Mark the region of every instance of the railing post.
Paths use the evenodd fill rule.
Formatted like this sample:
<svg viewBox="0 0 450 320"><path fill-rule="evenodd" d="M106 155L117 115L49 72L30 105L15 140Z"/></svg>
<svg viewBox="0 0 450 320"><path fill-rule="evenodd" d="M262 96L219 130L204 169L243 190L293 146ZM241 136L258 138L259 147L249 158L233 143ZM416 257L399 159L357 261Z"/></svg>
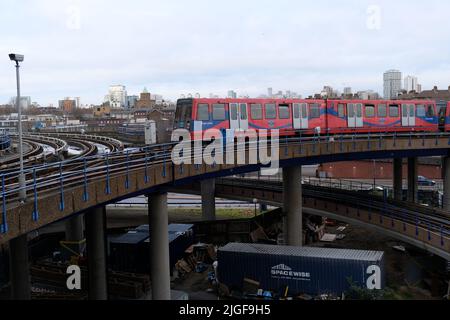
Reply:
<svg viewBox="0 0 450 320"><path fill-rule="evenodd" d="M60 211L63 211L65 206L64 203L64 191L63 176L62 163L61 161L59 165L60 177Z"/></svg>
<svg viewBox="0 0 450 320"><path fill-rule="evenodd" d="M2 233L6 233L8 230L7 218L6 211L6 196L5 191L6 193L5 186L5 178L3 174L2 176L2 219L2 223L0 226L0 232Z"/></svg>
<svg viewBox="0 0 450 320"><path fill-rule="evenodd" d="M165 178L166 176L166 158L165 160L166 153L166 149L164 145L163 147L163 164L162 177Z"/></svg>
<svg viewBox="0 0 450 320"><path fill-rule="evenodd" d="M32 215L33 221L37 221L39 219L38 202L37 188L36 177L36 170L34 167L33 172L33 176L34 194L34 209Z"/></svg>
<svg viewBox="0 0 450 320"><path fill-rule="evenodd" d="M87 202L89 198L88 190L87 185L87 174L86 170L87 170L86 158L84 158L83 161L83 170L84 182L84 186L83 201Z"/></svg>
<svg viewBox="0 0 450 320"><path fill-rule="evenodd" d="M302 152L302 133L300 129L299 134L299 153L301 156ZM449 143L450 145L450 142Z"/></svg>
<svg viewBox="0 0 450 320"><path fill-rule="evenodd" d="M128 189L129 189L129 152L127 149L126 154L126 175L125 188Z"/></svg>
<svg viewBox="0 0 450 320"><path fill-rule="evenodd" d="M285 155L287 158L288 154L288 139L286 135L285 140ZM250 146L249 149L250 151Z"/></svg>
<svg viewBox="0 0 450 320"><path fill-rule="evenodd" d="M106 180L107 178L106 185L106 189L105 191L107 195L111 194L110 185L110 181L109 164L109 157L107 152L106 155L106 165L107 175Z"/></svg>
<svg viewBox="0 0 450 320"><path fill-rule="evenodd" d="M144 181L147 185L149 179L148 178L148 158L147 149L145 152L145 170Z"/></svg>

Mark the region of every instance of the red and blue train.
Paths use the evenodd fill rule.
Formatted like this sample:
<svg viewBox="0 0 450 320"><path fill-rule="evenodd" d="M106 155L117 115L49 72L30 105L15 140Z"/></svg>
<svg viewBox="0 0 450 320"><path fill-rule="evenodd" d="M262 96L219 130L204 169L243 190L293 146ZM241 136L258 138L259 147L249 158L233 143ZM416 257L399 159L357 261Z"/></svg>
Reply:
<svg viewBox="0 0 450 320"><path fill-rule="evenodd" d="M324 100L304 99L228 99L187 98L178 100L174 122L174 129L184 128L192 133L200 128L202 131L213 128L221 130L230 129L246 129L265 130L280 129L280 136L299 135L311 135L319 133L336 134L349 133L392 132L408 132L412 131L425 132L450 131L450 101L446 106L439 105L433 100L348 100L328 99Z"/></svg>

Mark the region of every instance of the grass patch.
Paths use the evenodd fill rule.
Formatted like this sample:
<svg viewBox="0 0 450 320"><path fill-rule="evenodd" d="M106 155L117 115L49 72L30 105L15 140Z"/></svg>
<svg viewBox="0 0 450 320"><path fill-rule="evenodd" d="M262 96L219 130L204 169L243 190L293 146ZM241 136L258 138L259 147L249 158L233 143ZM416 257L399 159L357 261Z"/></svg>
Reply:
<svg viewBox="0 0 450 320"><path fill-rule="evenodd" d="M217 208L216 211L216 217L219 219L245 219L254 217L254 209L250 209L246 208L247 209L225 208ZM201 212L202 212L200 208L174 208L169 210L169 217L179 219L201 219Z"/></svg>

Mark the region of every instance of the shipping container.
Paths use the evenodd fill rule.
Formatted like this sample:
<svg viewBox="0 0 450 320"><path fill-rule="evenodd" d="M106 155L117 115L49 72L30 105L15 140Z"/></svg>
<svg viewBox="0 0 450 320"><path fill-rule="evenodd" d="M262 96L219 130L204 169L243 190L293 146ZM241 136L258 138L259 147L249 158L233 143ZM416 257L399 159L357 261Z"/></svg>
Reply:
<svg viewBox="0 0 450 320"><path fill-rule="evenodd" d="M171 224L168 226L169 240L169 256L171 269L175 265L177 261L184 257L184 253L186 249L194 243L193 224ZM148 249L150 240L148 237L145 241Z"/></svg>
<svg viewBox="0 0 450 320"><path fill-rule="evenodd" d="M282 294L287 287L291 296L304 293L312 295L325 294L331 294L340 295L350 287L350 281L359 287L371 289L383 289L385 284L384 259L384 253L379 251L370 251L339 249L303 247L282 246L258 244L230 243L218 250L218 280L232 290L242 290L243 280L247 278L260 283L260 288Z"/></svg>
<svg viewBox="0 0 450 320"><path fill-rule="evenodd" d="M149 225L142 225L120 236L109 240L110 260L114 270L121 271L143 273L148 273L150 268ZM170 224L168 227L169 246L170 266L173 267L178 260L184 257L184 252L194 241L193 224Z"/></svg>
<svg viewBox="0 0 450 320"><path fill-rule="evenodd" d="M149 254L145 241L148 237L148 232L145 233L134 230L127 232L127 233L111 239L109 241L110 261L114 270L130 272L143 272L145 263Z"/></svg>

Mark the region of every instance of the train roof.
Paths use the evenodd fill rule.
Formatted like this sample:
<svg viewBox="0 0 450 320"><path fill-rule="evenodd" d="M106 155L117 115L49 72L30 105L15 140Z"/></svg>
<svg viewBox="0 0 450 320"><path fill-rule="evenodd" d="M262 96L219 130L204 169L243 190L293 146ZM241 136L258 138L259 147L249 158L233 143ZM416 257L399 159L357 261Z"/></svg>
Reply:
<svg viewBox="0 0 450 320"><path fill-rule="evenodd" d="M214 98L183 98L177 100L177 103L193 103L194 101L198 103L231 103L235 102L238 103L242 102L269 103L271 102L276 103L311 102L314 103L324 103L327 101L335 102L354 103L376 104L380 103L393 104L401 104L406 102L419 104L420 103L428 102L429 103L435 103L435 100L429 99L392 100L380 99L374 100L352 99L315 99L279 98Z"/></svg>

